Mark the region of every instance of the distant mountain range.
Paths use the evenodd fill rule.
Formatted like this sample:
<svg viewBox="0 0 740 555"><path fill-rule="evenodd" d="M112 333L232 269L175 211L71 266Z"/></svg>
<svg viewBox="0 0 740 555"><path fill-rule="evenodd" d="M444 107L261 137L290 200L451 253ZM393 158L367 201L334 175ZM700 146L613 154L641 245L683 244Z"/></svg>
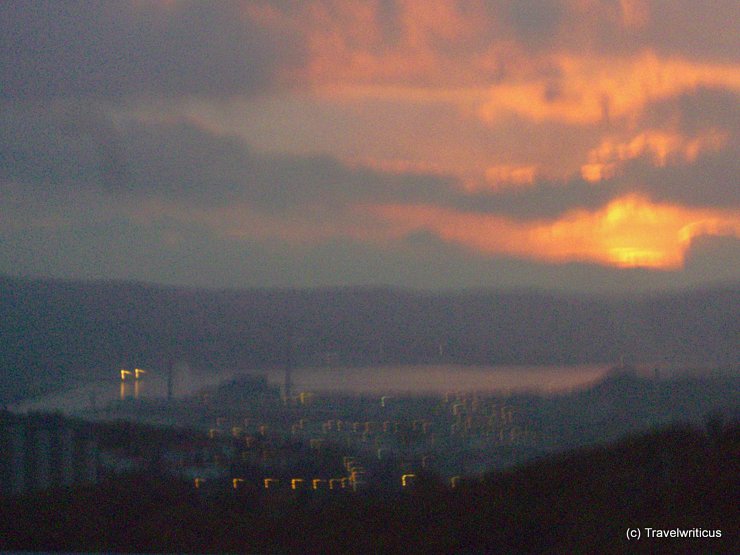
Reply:
<svg viewBox="0 0 740 555"><path fill-rule="evenodd" d="M434 293L378 288L210 290L159 286L130 282L81 282L0 277L0 400L7 401L65 387L79 380L94 380L117 366L163 367L172 362L185 361L198 370L268 368L292 363L297 366L443 363L474 364L565 364L615 362L624 357L633 362L653 362L662 366L740 367L740 286L629 297L578 296L534 291L473 291Z"/></svg>

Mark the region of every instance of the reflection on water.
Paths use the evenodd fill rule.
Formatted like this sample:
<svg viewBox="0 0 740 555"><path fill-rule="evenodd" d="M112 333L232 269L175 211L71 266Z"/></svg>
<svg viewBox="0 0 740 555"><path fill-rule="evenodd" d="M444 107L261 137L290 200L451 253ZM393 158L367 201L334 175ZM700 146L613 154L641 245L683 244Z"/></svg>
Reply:
<svg viewBox="0 0 740 555"><path fill-rule="evenodd" d="M144 397L144 391L148 391L143 380L136 380L132 382L120 381L119 400L123 401L127 399L138 399Z"/></svg>
<svg viewBox="0 0 740 555"><path fill-rule="evenodd" d="M362 368L302 368L291 371L294 391L330 392L377 395L388 394L443 394L449 392L509 393L516 391L529 391L543 393L557 393L588 386L602 378L608 369L603 365L555 366L507 366L477 367L446 365L425 366L397 366ZM9 409L17 412L38 411L58 411L70 413L90 408L100 408L115 400L142 399L166 399L168 392L167 374L150 368L146 375L137 380L121 380L117 370L112 372L109 380L86 384L71 390L10 405ZM233 370L210 373L196 373L184 364L175 368L173 396L183 397L230 379L243 372ZM284 372L281 368L253 373L266 376L269 383L280 386L284 379Z"/></svg>
<svg viewBox="0 0 740 555"><path fill-rule="evenodd" d="M8 409L15 412L44 411L56 411L71 413L90 408L101 408L111 402L132 399L165 399L168 394L168 377L166 372L144 371L139 368L137 373L126 370L116 369L110 371L110 378L94 382L89 382L75 388L8 405ZM175 367L173 394L179 397L190 396L202 388L217 384L235 373L233 372L198 375L191 370L188 365L181 363Z"/></svg>
<svg viewBox="0 0 740 555"><path fill-rule="evenodd" d="M597 381L605 375L608 366L600 365L557 366L504 366L480 367L445 365L356 368L322 368L296 369L291 373L295 391L336 392L379 394L389 393L414 395L425 394L442 394L453 391L468 392L474 391L488 393L508 393L516 391L529 391L541 393L556 393L584 387ZM267 372L268 383L279 384L283 381L283 372L278 369Z"/></svg>

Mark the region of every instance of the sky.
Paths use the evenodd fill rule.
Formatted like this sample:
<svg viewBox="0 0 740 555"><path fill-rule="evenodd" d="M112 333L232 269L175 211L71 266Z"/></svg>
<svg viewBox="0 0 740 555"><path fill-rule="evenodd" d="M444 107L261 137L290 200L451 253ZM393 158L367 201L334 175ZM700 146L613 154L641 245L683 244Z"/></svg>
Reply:
<svg viewBox="0 0 740 555"><path fill-rule="evenodd" d="M735 0L376 0L270 0L203 2L186 0L8 1L0 8L0 273L28 277L131 280L204 287L394 286L418 289L537 288L582 292L673 290L740 282L740 4Z"/></svg>

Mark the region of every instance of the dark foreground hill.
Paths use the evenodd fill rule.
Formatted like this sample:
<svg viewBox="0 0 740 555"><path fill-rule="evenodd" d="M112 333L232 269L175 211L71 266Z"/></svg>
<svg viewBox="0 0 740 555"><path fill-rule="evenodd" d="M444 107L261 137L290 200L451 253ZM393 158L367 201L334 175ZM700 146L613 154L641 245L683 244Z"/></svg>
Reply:
<svg viewBox="0 0 740 555"><path fill-rule="evenodd" d="M198 370L244 370L284 365L289 353L294 365L321 365L330 359L333 364L352 365L443 363L474 364L565 364L615 362L621 357L678 366L737 367L740 360L740 287L629 298L578 297L529 291L505 292L494 291L427 293L388 289L260 290L221 291L153 286L135 283L43 281L0 277L0 403L99 378L120 367L162 368L173 361L185 361Z"/></svg>
<svg viewBox="0 0 740 555"><path fill-rule="evenodd" d="M0 550L142 552L375 553L740 553L739 529L740 426L713 421L703 430L681 427L630 438L613 445L572 452L450 488L430 475L403 491L370 491L349 495L279 494L252 488L206 495L187 484L153 476L130 476L85 489L54 491L23 499L0 499ZM628 539L629 532L639 531L640 539Z"/></svg>

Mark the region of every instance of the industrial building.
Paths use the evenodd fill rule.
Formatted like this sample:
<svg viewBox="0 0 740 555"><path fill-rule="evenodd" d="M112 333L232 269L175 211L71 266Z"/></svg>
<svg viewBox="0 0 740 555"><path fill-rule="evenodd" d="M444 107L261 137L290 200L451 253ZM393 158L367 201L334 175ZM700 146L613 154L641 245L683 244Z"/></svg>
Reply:
<svg viewBox="0 0 740 555"><path fill-rule="evenodd" d="M98 445L91 427L87 424L70 420L55 414L38 414L18 415L7 412L0 412L0 495L15 496L56 487L68 487L78 484L98 482Z"/></svg>

